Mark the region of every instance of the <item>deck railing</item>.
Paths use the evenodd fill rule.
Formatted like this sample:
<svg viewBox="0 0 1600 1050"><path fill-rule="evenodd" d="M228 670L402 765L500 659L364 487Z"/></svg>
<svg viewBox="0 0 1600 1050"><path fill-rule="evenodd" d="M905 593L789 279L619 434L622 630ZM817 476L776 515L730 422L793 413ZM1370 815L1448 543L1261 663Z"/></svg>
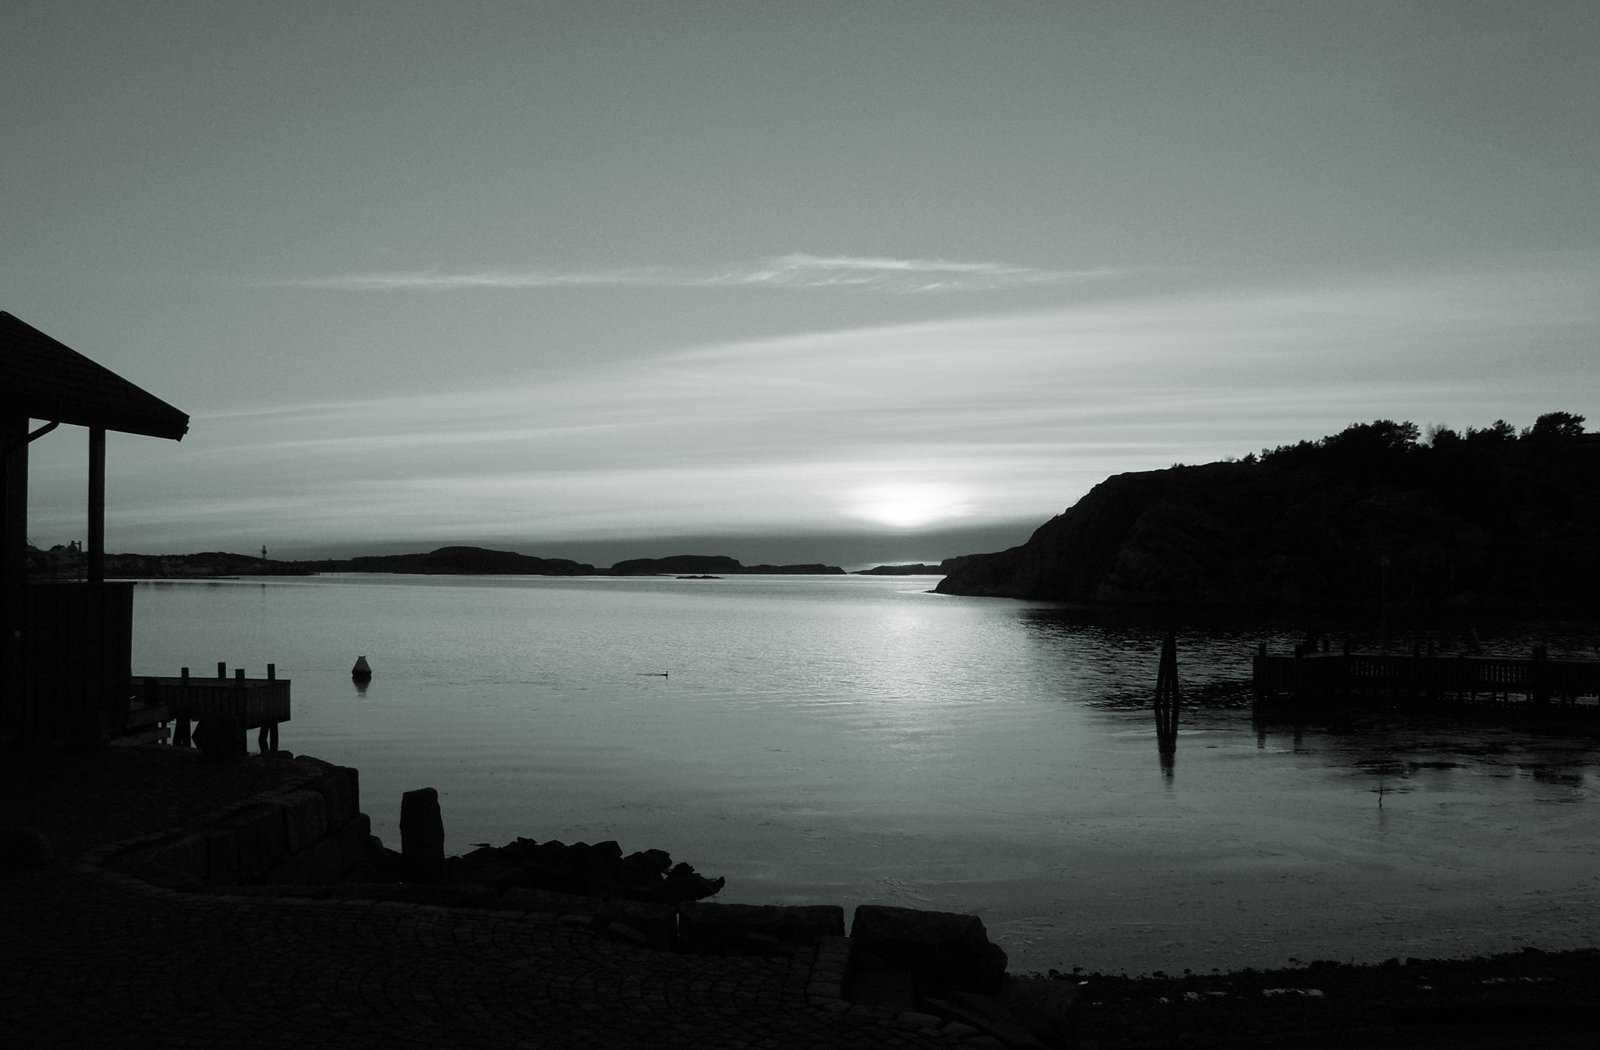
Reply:
<svg viewBox="0 0 1600 1050"><path fill-rule="evenodd" d="M191 676L187 667L176 677L142 677L136 681L136 704L148 724L173 723L172 743L181 746L195 744L208 751L243 752L244 732L256 728L261 751L277 750L279 724L291 719L290 680L277 678L275 665L268 664L266 679L248 679L243 669L236 669L230 678L225 664L218 664L216 678ZM198 721L200 730L191 728Z"/></svg>
<svg viewBox="0 0 1600 1050"><path fill-rule="evenodd" d="M1331 702L1380 697L1432 704L1577 704L1590 699L1600 700L1600 660L1549 659L1540 648L1525 658L1433 654L1418 651L1410 655L1353 652L1345 653L1307 652L1289 656L1267 654L1263 645L1255 657L1252 682L1258 702L1267 703L1286 697L1297 702Z"/></svg>

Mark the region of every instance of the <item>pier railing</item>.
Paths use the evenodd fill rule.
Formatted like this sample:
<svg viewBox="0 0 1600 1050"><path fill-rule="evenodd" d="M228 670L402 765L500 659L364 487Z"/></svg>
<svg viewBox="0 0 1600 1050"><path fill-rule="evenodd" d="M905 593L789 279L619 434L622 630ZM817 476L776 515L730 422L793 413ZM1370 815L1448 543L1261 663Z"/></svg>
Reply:
<svg viewBox="0 0 1600 1050"><path fill-rule="evenodd" d="M246 679L244 669L237 669L230 678L225 664L218 664L216 678L193 677L185 667L178 677L144 677L137 679L134 699L130 706L145 727L173 723L172 743L181 746L197 745L204 750L242 754L246 730L258 729L258 745L263 752L278 749L278 725L291 719L290 680L277 678L275 665L268 664L266 679Z"/></svg>

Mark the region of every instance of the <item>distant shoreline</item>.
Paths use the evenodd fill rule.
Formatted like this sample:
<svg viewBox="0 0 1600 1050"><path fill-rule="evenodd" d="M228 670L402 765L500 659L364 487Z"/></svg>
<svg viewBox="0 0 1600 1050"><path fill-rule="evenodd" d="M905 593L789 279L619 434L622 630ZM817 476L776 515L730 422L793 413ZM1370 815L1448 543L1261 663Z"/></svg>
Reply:
<svg viewBox="0 0 1600 1050"><path fill-rule="evenodd" d="M943 575L946 569L924 563L886 565L850 572L836 565L819 563L746 565L731 557L716 555L689 555L628 559L605 568L566 559L549 559L478 547L452 546L414 554L361 556L346 559L282 560L223 552L208 552L178 555L107 554L104 561L107 579L213 579L270 576L306 577L326 573L376 573L410 575L449 575L587 577L694 577L744 575ZM85 558L77 548L57 548L47 551L29 551L30 578L38 581L82 579L86 572Z"/></svg>

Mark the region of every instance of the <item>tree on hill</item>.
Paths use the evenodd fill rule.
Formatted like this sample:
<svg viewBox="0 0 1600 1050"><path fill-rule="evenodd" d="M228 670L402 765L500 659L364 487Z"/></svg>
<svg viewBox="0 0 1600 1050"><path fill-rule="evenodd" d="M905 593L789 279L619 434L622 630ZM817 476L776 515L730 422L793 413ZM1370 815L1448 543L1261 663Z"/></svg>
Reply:
<svg viewBox="0 0 1600 1050"><path fill-rule="evenodd" d="M1255 463L1246 460L1117 475L1104 481L1018 547L949 564L940 592L1079 602L1152 604L1197 603L1359 608L1385 588L1392 601L1460 607L1590 606L1600 585L1600 551L1593 542L1593 522L1600 519L1600 436L1583 431L1584 418L1572 413L1547 413L1521 434L1506 420L1461 434L1440 425L1424 444L1414 424L1384 420L1351 425L1336 435L1266 450Z"/></svg>
<svg viewBox="0 0 1600 1050"><path fill-rule="evenodd" d="M1584 433L1585 416L1564 412L1551 412L1540 416L1531 428L1523 432L1522 438L1539 443L1548 443L1571 440L1581 437Z"/></svg>

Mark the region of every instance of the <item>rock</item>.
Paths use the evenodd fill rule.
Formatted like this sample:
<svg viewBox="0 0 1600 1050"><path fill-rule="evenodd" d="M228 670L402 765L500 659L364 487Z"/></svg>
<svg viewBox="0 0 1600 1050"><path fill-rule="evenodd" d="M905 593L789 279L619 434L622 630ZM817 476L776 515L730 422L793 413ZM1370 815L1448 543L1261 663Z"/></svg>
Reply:
<svg viewBox="0 0 1600 1050"><path fill-rule="evenodd" d="M200 720L193 730L192 741L206 758L229 760L244 757L248 752L244 729L239 719L225 716L215 716Z"/></svg>
<svg viewBox="0 0 1600 1050"><path fill-rule="evenodd" d="M713 879L699 875L689 864L680 862L671 869L662 881L653 886L639 889L632 894L635 899L662 902L683 902L696 900L716 894L725 886L725 879L720 877Z"/></svg>
<svg viewBox="0 0 1600 1050"><path fill-rule="evenodd" d="M428 882L438 881L444 875L444 833L437 789L428 787L405 792L402 797L400 827L402 842L401 852L403 873L408 880Z"/></svg>
<svg viewBox="0 0 1600 1050"><path fill-rule="evenodd" d="M629 854L622 862L625 875L631 882L647 883L658 879L666 874L672 864L670 854L661 849L650 849Z"/></svg>
<svg viewBox="0 0 1600 1050"><path fill-rule="evenodd" d="M44 834L33 828L19 825L0 827L0 870L26 870L47 867L53 859L54 853L52 845Z"/></svg>
<svg viewBox="0 0 1600 1050"><path fill-rule="evenodd" d="M482 847L462 856L448 858L445 863L446 873L450 881L475 883L492 887L499 890L526 884L527 870L524 866L507 857L502 851L489 847Z"/></svg>
<svg viewBox="0 0 1600 1050"><path fill-rule="evenodd" d="M506 892L525 889L612 900L622 899L667 904L698 899L719 892L725 881L702 877L686 864L673 865L669 854L660 850L647 850L624 856L618 843L610 840L595 843L548 841L541 843L523 836L501 847L482 846L444 863L444 878L451 882L474 882Z"/></svg>
<svg viewBox="0 0 1600 1050"><path fill-rule="evenodd" d="M1004 951L989 941L984 925L977 916L877 905L860 905L856 910L851 929L852 957L858 964L879 961L888 967L902 969L933 985L992 991L1000 985L1006 973L1007 958Z"/></svg>

